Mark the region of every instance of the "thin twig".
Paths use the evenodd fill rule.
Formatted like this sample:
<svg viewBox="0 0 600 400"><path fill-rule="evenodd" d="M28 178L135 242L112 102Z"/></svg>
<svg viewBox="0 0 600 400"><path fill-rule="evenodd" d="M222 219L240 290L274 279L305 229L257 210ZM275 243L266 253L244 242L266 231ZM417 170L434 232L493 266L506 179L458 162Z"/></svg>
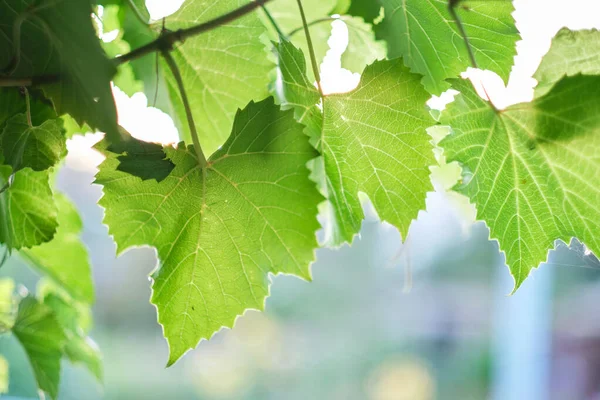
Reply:
<svg viewBox="0 0 600 400"><path fill-rule="evenodd" d="M337 18L330 17L326 17L324 18L320 18L312 21L307 24L308 27L310 27L317 24L325 22L332 22L336 20ZM303 30L305 26L301 26L293 30L288 33L288 37L290 37Z"/></svg>
<svg viewBox="0 0 600 400"><path fill-rule="evenodd" d="M13 45L14 53L8 64L0 71L1 74L6 75L12 75L17 68L20 62L21 54L21 27L23 23L31 14L27 10L17 16L14 22L13 27L12 33L13 37Z"/></svg>
<svg viewBox="0 0 600 400"><path fill-rule="evenodd" d="M31 113L30 97L28 89L26 87L22 87L22 89L25 95L26 105L26 117L29 128L32 128L33 126L32 122Z"/></svg>
<svg viewBox="0 0 600 400"><path fill-rule="evenodd" d="M271 0L256 0L228 13L206 22L189 28L172 31L162 35L153 41L128 53L115 58L114 60L117 65L119 65L144 56L150 53L159 51L161 52L170 51L175 43L182 42L188 38L192 37L204 32L211 30L240 18L260 7Z"/></svg>
<svg viewBox="0 0 600 400"><path fill-rule="evenodd" d="M24 77L20 78L14 77L6 77L0 76L0 87L29 87L44 84L55 83L60 80L60 76L55 74L53 75L45 75L30 77Z"/></svg>
<svg viewBox="0 0 600 400"><path fill-rule="evenodd" d="M145 25L149 25L149 21L143 16L138 8L133 2L133 0L127 0L127 2L130 8L133 12L135 16L141 23Z"/></svg>
<svg viewBox="0 0 600 400"><path fill-rule="evenodd" d="M318 89L321 97L324 97L323 91L321 86L321 82L319 70L319 67L317 63L315 54L311 39L309 30L304 11L301 0L297 0L298 5L302 21L308 47L312 66L313 71L317 84Z"/></svg>
<svg viewBox="0 0 600 400"><path fill-rule="evenodd" d="M287 38L285 34L283 32L276 21L268 10L264 4L261 7L265 14L267 18L271 24L277 32L279 37Z"/></svg>
<svg viewBox="0 0 600 400"><path fill-rule="evenodd" d="M192 113L188 98L186 92L182 77L175 61L168 50L163 50L162 54L175 79L181 96L185 111L194 146L200 167L203 168L207 165L207 160L202 150Z"/></svg>
<svg viewBox="0 0 600 400"><path fill-rule="evenodd" d="M456 7L457 7L460 0L449 0L448 7L450 13L454 20L465 43L469 56L471 64L473 68L478 68L476 60L468 37L461 20L456 11Z"/></svg>

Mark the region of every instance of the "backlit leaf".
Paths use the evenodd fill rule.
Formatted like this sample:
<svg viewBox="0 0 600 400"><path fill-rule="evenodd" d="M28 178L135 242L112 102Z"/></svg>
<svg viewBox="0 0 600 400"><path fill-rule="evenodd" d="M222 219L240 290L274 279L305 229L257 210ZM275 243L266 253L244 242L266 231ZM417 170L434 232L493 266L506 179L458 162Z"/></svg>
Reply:
<svg viewBox="0 0 600 400"><path fill-rule="evenodd" d="M306 163L316 155L303 132L303 127L295 122L291 111L283 112L269 99L251 104L237 114L231 136L225 145L211 156L205 169L200 167L191 147L165 148L168 157L176 167L164 181L142 180L117 170L118 162L113 154L101 166L95 182L103 185L104 195L99 202L106 210L105 221L120 253L133 246L150 245L157 249L161 267L154 275L152 302L157 306L159 319L170 347L170 365L201 340L209 338L223 326L231 327L236 317L249 308L263 309L269 286L269 273L287 273L310 279L309 266L313 259L316 242L315 232L319 226L316 219L317 205L322 199L309 178Z"/></svg>
<svg viewBox="0 0 600 400"><path fill-rule="evenodd" d="M477 217L489 225L492 238L497 239L518 287L538 264L546 260L548 251L558 238L569 244L571 237L577 237L596 253L600 250L600 198L598 189L592 184L600 174L600 76L576 76L560 80L550 92L530 103L515 105L501 111L496 111L480 98L467 81L454 81L452 86L461 92L444 113L441 122L452 127L453 132L441 143L449 162L458 161L463 165L465 178L458 190L469 197L477 208Z"/></svg>

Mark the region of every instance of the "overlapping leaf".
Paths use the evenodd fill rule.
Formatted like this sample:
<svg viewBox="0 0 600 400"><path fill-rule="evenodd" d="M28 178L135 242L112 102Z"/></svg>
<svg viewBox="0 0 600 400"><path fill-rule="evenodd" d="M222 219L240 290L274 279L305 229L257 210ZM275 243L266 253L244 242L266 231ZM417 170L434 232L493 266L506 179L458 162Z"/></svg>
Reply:
<svg viewBox="0 0 600 400"><path fill-rule="evenodd" d="M80 124L86 122L91 126L107 133L108 137L114 140L119 140L116 110L111 92L110 81L116 70L112 62L105 55L98 40L91 20L92 8L89 0L63 0L59 1L47 0L38 1L30 0L15 2L5 0L0 3L0 65L3 74L15 77L45 76L51 79L56 78L61 80L57 83L51 83L43 85L44 92L52 101L58 113L70 113Z"/></svg>
<svg viewBox="0 0 600 400"><path fill-rule="evenodd" d="M5 163L11 165L14 172L23 168L28 167L36 171L43 171L53 166L62 158L66 155L66 139L61 118L45 120L41 125L37 126L29 125L27 114L18 114L7 121L0 135L0 146L3 151Z"/></svg>
<svg viewBox="0 0 600 400"><path fill-rule="evenodd" d="M38 387L49 395L51 399L57 399L58 391L60 375L60 361L66 341L65 335L52 310L47 306L37 301L34 297L29 296L20 301L17 317L12 331L23 347L30 361Z"/></svg>
<svg viewBox="0 0 600 400"><path fill-rule="evenodd" d="M204 151L209 155L225 142L230 133L236 110L252 100L259 100L267 97L272 64L267 60L265 46L260 37L267 32L256 13L251 13L236 21L187 40L171 53L181 71L195 121ZM210 20L247 3L247 0L224 0L216 2L211 0L187 0L177 13L167 18L166 24L168 28L173 30L184 28ZM172 75L168 71L165 75L167 80L175 111L180 121L186 120L178 88ZM179 124L182 137L190 144L189 129L186 124Z"/></svg>
<svg viewBox="0 0 600 400"><path fill-rule="evenodd" d="M82 229L82 222L74 205L63 195L57 194L55 198L58 211L58 230L51 241L32 248L22 250L21 254L32 266L48 276L58 283L74 298L87 303L92 303L94 299L94 291L89 260L86 247L81 241L80 236Z"/></svg>
<svg viewBox="0 0 600 400"><path fill-rule="evenodd" d="M385 9L385 18L378 28L378 35L387 41L389 57L402 56L410 70L424 75L423 84L432 94L438 94L450 87L444 79L456 77L471 65L466 45L448 9L449 2L445 0L377 0ZM463 23L479 68L492 70L497 73L506 81L513 65L513 59L516 54L516 43L520 38L511 14L514 8L511 1L465 0L460 2L456 9Z"/></svg>
<svg viewBox="0 0 600 400"><path fill-rule="evenodd" d="M57 227L57 209L53 199L52 191L49 185L49 171L38 172L27 168L21 170L12 175L12 167L0 165L0 188L8 187L0 195L0 243L5 245L10 249L28 248L49 241L55 234ZM9 186L9 180L13 181Z"/></svg>
<svg viewBox="0 0 600 400"><path fill-rule="evenodd" d="M539 82L535 89L535 96L539 97L548 92L554 84L558 81L565 75L571 76L580 73L586 75L595 75L600 74L600 33L597 29L589 30L572 31L567 28L563 28L557 34L552 41L552 45L549 51L544 57L534 77Z"/></svg>
<svg viewBox="0 0 600 400"><path fill-rule="evenodd" d="M287 103L301 109L300 114L296 114L307 126L322 154L328 199L333 207L334 220L333 245L350 241L359 230L364 217L358 192L367 193L381 219L389 222L397 227L406 238L411 222L424 207L426 194L432 188L429 178L429 167L434 161L432 146L426 130L432 121L425 104L429 96L420 83L421 76L409 72L401 60L379 61L366 68L358 88L347 94L326 96L323 102L323 116L314 113L315 88L304 78L305 68L300 51L287 42L279 44L279 62L283 80L283 91ZM313 115L305 121L303 115Z"/></svg>
<svg viewBox="0 0 600 400"><path fill-rule="evenodd" d="M470 198L477 208L477 216L489 225L492 238L498 240L518 287L528 275L531 269L546 259L548 250L557 238L569 243L571 237L577 237L596 253L600 250L600 195L593 182L600 174L600 77L578 75L560 80L550 92L530 103L516 105L501 111L494 110L476 94L467 82L455 81L452 86L462 92L443 114L442 123L452 126L453 132L441 144L450 162L457 161L464 165L465 179L459 190Z"/></svg>
<svg viewBox="0 0 600 400"><path fill-rule="evenodd" d="M102 356L98 347L94 341L87 336L91 327L91 311L88 305L82 304L64 295L63 290L48 281L44 280L38 286L38 296L42 298L42 302L52 310L56 319L63 329L66 339L66 343L64 349L64 353L69 359L73 363L82 365L90 371L98 381L102 381L103 375Z"/></svg>
<svg viewBox="0 0 600 400"><path fill-rule="evenodd" d="M210 158L205 168L200 168L191 148L164 149L176 168L161 182L140 179L117 170L118 162L111 153L101 166L96 182L103 185L104 196L99 202L106 210L105 221L121 252L133 246L150 245L157 249L161 267L154 275L152 302L158 307L158 317L170 346L170 365L202 338L208 338L223 326L231 327L236 317L249 308L262 309L269 285L268 273L289 273L310 279L309 269L316 243L315 232L318 228L316 217L317 205L322 199L308 177L306 163L316 155L302 131L303 127L295 122L291 111L283 112L268 99L259 103L251 103L237 114L231 136L225 145Z"/></svg>

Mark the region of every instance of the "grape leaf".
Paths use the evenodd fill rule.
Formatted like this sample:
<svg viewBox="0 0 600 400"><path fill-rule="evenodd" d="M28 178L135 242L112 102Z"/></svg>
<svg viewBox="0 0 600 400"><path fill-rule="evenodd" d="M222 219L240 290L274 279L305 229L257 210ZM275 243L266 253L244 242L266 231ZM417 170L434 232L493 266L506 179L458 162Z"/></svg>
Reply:
<svg viewBox="0 0 600 400"><path fill-rule="evenodd" d="M302 30L303 25L298 6L297 0L278 0L267 3L266 7L281 29L284 34L288 34L292 31L297 29ZM302 3L306 18L309 23L317 20L321 18L327 18L336 6L338 0L303 0ZM301 35L303 39L305 35Z"/></svg>
<svg viewBox="0 0 600 400"><path fill-rule="evenodd" d="M348 45L341 58L341 66L353 72L361 73L366 66L377 60L385 59L387 51L384 41L376 41L372 25L367 23L362 19L357 17L343 16L340 19L348 26Z"/></svg>
<svg viewBox="0 0 600 400"><path fill-rule="evenodd" d="M92 303L94 299L94 291L88 254L86 247L81 241L80 236L82 229L82 222L74 205L64 195L57 193L54 198L58 209L58 228L54 237L51 241L32 248L21 250L21 254L32 266L48 276L58 283L73 297L87 303Z"/></svg>
<svg viewBox="0 0 600 400"><path fill-rule="evenodd" d="M433 149L425 129L433 123L425 105L429 96L420 83L421 76L410 73L400 59L376 62L365 69L359 87L350 93L326 96L323 102L323 121L306 121L310 132L317 132L316 145L322 152L328 197L333 206L334 224L332 245L352 241L353 236L358 233L364 216L358 195L360 191L369 196L381 219L392 223L406 237L410 223L424 206L426 194L432 188L429 178L429 166L434 163ZM310 105L315 97L313 87L302 77L305 71L301 53L288 42L283 42L278 46L284 95L304 91L303 95L294 94L292 105L301 103L307 113L311 110Z"/></svg>
<svg viewBox="0 0 600 400"><path fill-rule="evenodd" d="M540 97L549 91L553 85L565 75L571 76L580 73L588 75L600 74L600 33L597 29L590 30L572 31L567 28L562 28L553 39L551 47L549 51L544 57L539 67L533 77L539 82L535 89L535 96Z"/></svg>
<svg viewBox="0 0 600 400"><path fill-rule="evenodd" d="M27 120L26 114L18 114L7 121L0 135L0 147L2 148L5 162L12 167L15 172L21 169L28 167L36 171L43 171L53 166L62 158L66 155L66 139L61 118L45 120L40 126L30 126Z"/></svg>
<svg viewBox="0 0 600 400"><path fill-rule="evenodd" d="M119 139L116 110L109 82L117 69L103 52L91 21L92 8L89 0L28 0L17 2L3 0L0 5L0 68L7 70L14 77L27 77L44 75L60 77L60 82L42 85L44 92L52 101L59 114L70 113L80 124L84 122L107 133L108 137L115 141ZM15 49L13 30L20 34L20 49Z"/></svg>
<svg viewBox="0 0 600 400"><path fill-rule="evenodd" d="M42 281L38 287L38 294L43 300L43 304L48 306L54 313L58 322L63 328L67 341L64 350L66 355L72 363L82 365L90 371L100 383L103 378L102 356L97 345L91 338L87 337L90 328L89 323L91 319L91 312L89 306L82 304L71 299L64 295L63 291L54 285L47 281Z"/></svg>
<svg viewBox="0 0 600 400"><path fill-rule="evenodd" d="M169 366L201 340L209 338L222 327L231 327L236 317L249 308L263 309L269 286L268 274L287 273L310 279L309 265L314 257L313 251L317 246L315 233L319 226L316 219L317 205L322 199L309 179L306 163L317 155L302 131L303 127L295 122L291 111L281 112L270 98L258 103L251 103L236 115L232 133L227 143L210 158L205 168L200 168L191 147L165 148L167 155L176 167L164 181L142 180L117 170L118 159L109 153L96 178L96 183L102 184L104 195L99 202L106 210L104 221L115 239L119 254L132 246L151 245L157 249L161 267L154 275L152 302L157 306L159 319L170 347Z"/></svg>
<svg viewBox="0 0 600 400"><path fill-rule="evenodd" d="M515 281L515 289L519 287L533 268L546 259L548 250L558 238L569 244L571 237L577 237L596 253L600 250L600 208L598 191L592 184L600 174L600 97L598 93L600 76L577 76L561 79L548 94L530 103L518 104L501 111L494 110L477 95L469 83L462 81L454 81L452 86L461 92L443 114L441 123L452 127L453 132L440 143L446 153L448 162L457 161L463 164L465 178L458 190L469 197L477 208L477 217L488 224L492 238L497 239Z"/></svg>
<svg viewBox="0 0 600 400"><path fill-rule="evenodd" d="M355 16L363 18L365 22L370 23L374 23L374 22L380 14L381 6L377 0L352 0L349 8L346 12L350 15Z"/></svg>
<svg viewBox="0 0 600 400"><path fill-rule="evenodd" d="M268 96L269 72L272 68L271 62L267 60L265 47L260 37L267 32L256 13L251 13L235 21L187 40L173 51L172 55L180 68L203 149L209 156L225 142L229 135L236 110L251 100L259 100ZM180 10L166 19L166 26L173 30L189 27L222 15L240 6L247 4L247 0L223 0L216 2L209 0L187 0ZM177 85L171 73L166 73L166 78L176 114L180 121L185 121L186 117ZM180 124L180 134L185 141L190 143L191 137L187 124Z"/></svg>
<svg viewBox="0 0 600 400"><path fill-rule="evenodd" d="M35 298L29 296L20 301L17 317L12 331L23 347L32 366L35 378L40 389L49 394L50 398L56 399L58 394L60 371L60 362L65 344L65 335L55 316L50 308L38 302Z"/></svg>
<svg viewBox="0 0 600 400"><path fill-rule="evenodd" d="M157 64L159 57L159 53L154 53L129 62L134 75L137 80L143 83L143 90L151 105L159 109L173 117L173 121L181 133L182 132L186 121L179 121L175 112L168 90L163 69L159 67L157 71ZM121 7L120 13L122 29L122 40L130 45L131 48L135 48L140 47L150 42L156 38L161 27L157 26L149 26L142 23L135 15L130 7Z"/></svg>
<svg viewBox="0 0 600 400"><path fill-rule="evenodd" d="M4 244L10 249L28 248L52 240L57 228L57 210L49 183L49 174L47 170L39 172L26 168L15 173L12 182L4 192L0 193L0 243ZM0 187L7 187L12 171L10 167L0 165Z"/></svg>
<svg viewBox="0 0 600 400"><path fill-rule="evenodd" d="M447 0L379 0L385 11L385 18L378 28L378 36L387 41L389 57L402 56L407 66L413 71L424 75L423 82L427 90L434 94L439 94L450 87L445 79L457 76L471 66L466 45L449 11ZM466 0L460 2L456 9L463 23L479 68L492 70L497 73L506 81L513 65L513 59L516 54L516 43L520 37L511 13L514 9L512 1Z"/></svg>

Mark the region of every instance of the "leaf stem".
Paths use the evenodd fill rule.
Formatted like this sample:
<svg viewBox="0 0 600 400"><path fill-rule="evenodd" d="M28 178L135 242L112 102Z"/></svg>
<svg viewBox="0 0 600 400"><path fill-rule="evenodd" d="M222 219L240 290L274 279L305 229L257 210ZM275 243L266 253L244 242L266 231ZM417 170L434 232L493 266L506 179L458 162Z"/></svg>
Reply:
<svg viewBox="0 0 600 400"><path fill-rule="evenodd" d="M26 117L29 128L33 127L32 121L31 114L30 97L28 89L26 87L22 87L23 91L25 95L26 105Z"/></svg>
<svg viewBox="0 0 600 400"><path fill-rule="evenodd" d="M134 3L133 0L127 0L128 5L133 12L135 16L142 24L147 26L149 25L149 21L144 18L144 17L138 8Z"/></svg>
<svg viewBox="0 0 600 400"><path fill-rule="evenodd" d="M211 20L192 27L175 31L171 31L162 35L153 41L130 52L115 58L114 60L117 65L119 65L144 56L150 53L159 51L164 53L164 51L170 51L175 43L182 42L186 39L216 28L242 17L260 7L271 0L255 0L228 13Z"/></svg>
<svg viewBox="0 0 600 400"><path fill-rule="evenodd" d="M321 85L320 73L319 72L319 67L317 63L308 26L305 15L301 0L297 0L298 5L302 21L308 47L312 66L314 76L316 80L318 89L321 97L323 98L324 96Z"/></svg>
<svg viewBox="0 0 600 400"><path fill-rule="evenodd" d="M269 21L276 31L279 37L287 38L285 34L284 34L274 18L273 17L264 4L262 4L261 7Z"/></svg>
<svg viewBox="0 0 600 400"><path fill-rule="evenodd" d="M175 61L168 50L163 50L162 54L175 79L181 96L185 111L195 150L200 167L203 168L207 165L207 161L200 144L199 137L197 132L188 98L186 92L182 77Z"/></svg>
<svg viewBox="0 0 600 400"><path fill-rule="evenodd" d="M477 64L468 36L460 18L456 11L456 7L457 7L460 0L449 0L448 9L456 24L463 39L467 49L471 63L473 68L478 68Z"/></svg>
<svg viewBox="0 0 600 400"><path fill-rule="evenodd" d="M310 27L317 24L330 21L332 22L336 20L337 18L330 17L326 17L324 18L320 18L307 23L307 26ZM289 32L288 36L290 37L303 30L305 28L301 26Z"/></svg>

